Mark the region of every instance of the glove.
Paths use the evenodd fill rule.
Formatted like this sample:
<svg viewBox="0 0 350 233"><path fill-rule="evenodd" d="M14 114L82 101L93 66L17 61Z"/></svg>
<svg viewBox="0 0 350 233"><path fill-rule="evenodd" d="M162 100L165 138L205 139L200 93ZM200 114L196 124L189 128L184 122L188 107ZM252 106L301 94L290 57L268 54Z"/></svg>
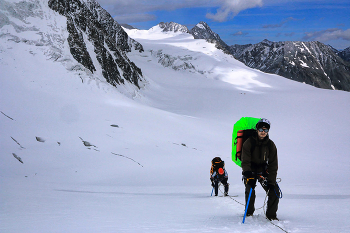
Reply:
<svg viewBox="0 0 350 233"><path fill-rule="evenodd" d="M253 189L254 189L256 185L256 179L252 178L247 178L246 180L246 184L250 185Z"/></svg>
<svg viewBox="0 0 350 233"><path fill-rule="evenodd" d="M211 186L214 187L214 179L211 177L210 176Z"/></svg>
<svg viewBox="0 0 350 233"><path fill-rule="evenodd" d="M246 171L242 173L244 174L243 175L245 179L246 184L250 185L253 189L255 188L256 180L253 175L252 171Z"/></svg>

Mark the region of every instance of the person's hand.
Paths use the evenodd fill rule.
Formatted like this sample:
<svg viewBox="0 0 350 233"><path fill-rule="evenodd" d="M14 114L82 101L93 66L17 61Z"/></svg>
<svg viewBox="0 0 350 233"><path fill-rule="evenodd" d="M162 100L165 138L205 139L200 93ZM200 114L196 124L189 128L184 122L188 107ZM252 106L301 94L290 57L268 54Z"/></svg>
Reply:
<svg viewBox="0 0 350 233"><path fill-rule="evenodd" d="M252 178L247 178L246 180L246 184L250 185L253 189L254 189L256 185L256 179Z"/></svg>

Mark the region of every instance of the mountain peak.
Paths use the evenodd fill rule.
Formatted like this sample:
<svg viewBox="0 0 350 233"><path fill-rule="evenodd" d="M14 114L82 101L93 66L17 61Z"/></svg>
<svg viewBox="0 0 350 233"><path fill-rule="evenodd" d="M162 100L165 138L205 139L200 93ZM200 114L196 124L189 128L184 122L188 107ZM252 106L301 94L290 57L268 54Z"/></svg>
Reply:
<svg viewBox="0 0 350 233"><path fill-rule="evenodd" d="M203 21L199 22L195 27L198 27L204 29L208 29L209 27L207 23Z"/></svg>
<svg viewBox="0 0 350 233"><path fill-rule="evenodd" d="M225 53L230 54L230 49L228 45L223 41L222 41L220 37L217 33L213 32L206 22L201 21L194 27L190 30L190 34L192 34L195 39L204 39L211 43L215 43L217 48L223 50Z"/></svg>
<svg viewBox="0 0 350 233"><path fill-rule="evenodd" d="M196 39L207 39L211 40L213 39L219 41L217 40L221 40L218 34L212 31L210 27L205 22L201 21L194 27L190 30L190 32L194 37Z"/></svg>
<svg viewBox="0 0 350 233"><path fill-rule="evenodd" d="M265 39L261 42L267 43L271 43L272 42L267 39Z"/></svg>
<svg viewBox="0 0 350 233"><path fill-rule="evenodd" d="M189 29L185 26L174 22L167 23L169 22L162 22L157 25L162 29L163 32L170 32L168 31L176 32L189 33Z"/></svg>

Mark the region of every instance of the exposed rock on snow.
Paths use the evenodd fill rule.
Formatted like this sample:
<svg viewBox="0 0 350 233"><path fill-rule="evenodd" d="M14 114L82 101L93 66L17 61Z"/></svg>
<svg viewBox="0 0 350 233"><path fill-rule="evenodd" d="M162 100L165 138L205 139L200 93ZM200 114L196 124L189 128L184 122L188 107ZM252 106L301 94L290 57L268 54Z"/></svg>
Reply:
<svg viewBox="0 0 350 233"><path fill-rule="evenodd" d="M159 22L159 26L162 30L163 28L163 32L179 32L188 33L190 32L186 26L176 23L172 22L168 23L161 22L160 24Z"/></svg>
<svg viewBox="0 0 350 233"><path fill-rule="evenodd" d="M97 149L97 147L89 142L84 140L80 137L79 137L83 143L85 145L83 146L90 147L96 147Z"/></svg>
<svg viewBox="0 0 350 233"><path fill-rule="evenodd" d="M14 142L21 147L19 148L21 149L25 149L17 140L12 137L11 137Z"/></svg>
<svg viewBox="0 0 350 233"><path fill-rule="evenodd" d="M20 162L23 163L22 159L17 155L14 153L11 154Z"/></svg>
<svg viewBox="0 0 350 233"><path fill-rule="evenodd" d="M3 115L12 120L14 120L14 119L7 115L1 111L0 111Z"/></svg>
<svg viewBox="0 0 350 233"><path fill-rule="evenodd" d="M175 70L191 70L194 72L198 72L195 68L193 64L192 65L190 61L193 59L191 56L177 56L175 57L169 54L164 54L162 50L155 51L151 50L151 55L157 58L159 63L163 66L166 67L170 67Z"/></svg>
<svg viewBox="0 0 350 233"><path fill-rule="evenodd" d="M131 158L120 154L118 154L111 152L111 154L126 158L130 160L131 160L136 163L142 167L144 166L142 165L138 162Z"/></svg>
<svg viewBox="0 0 350 233"><path fill-rule="evenodd" d="M40 142L44 143L46 140L41 137L36 137L36 139L39 143Z"/></svg>

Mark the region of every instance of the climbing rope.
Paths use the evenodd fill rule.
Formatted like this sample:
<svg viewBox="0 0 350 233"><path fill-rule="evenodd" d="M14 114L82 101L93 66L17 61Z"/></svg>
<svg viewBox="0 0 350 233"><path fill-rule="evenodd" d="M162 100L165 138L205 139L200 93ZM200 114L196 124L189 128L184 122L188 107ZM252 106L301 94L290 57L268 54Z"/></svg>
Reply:
<svg viewBox="0 0 350 233"><path fill-rule="evenodd" d="M246 205L242 203L233 198L232 196L228 195L228 197L239 204L243 206L244 206ZM220 186L221 188L221 184L219 184L219 191L223 194L225 193L221 190ZM264 207L266 204L265 202L264 205L262 207L255 209L258 210L264 208Z"/></svg>
<svg viewBox="0 0 350 233"><path fill-rule="evenodd" d="M267 203L268 193L269 195L269 190L268 190L265 197L263 206L255 210L258 210L263 208L263 211L265 215L265 218L268 219L266 215L266 212L265 207ZM276 191L274 190L275 193L278 198L281 199L283 197L282 192L278 184L279 183L281 182L281 178L277 178L277 182L276 182L280 192L280 195L277 195ZM281 230L287 233L290 233L284 229L271 221L267 221ZM245 204L243 204L232 197L233 196L228 195L228 197L241 205L245 206ZM221 182L219 185L219 191L223 194L224 194L221 189Z"/></svg>

